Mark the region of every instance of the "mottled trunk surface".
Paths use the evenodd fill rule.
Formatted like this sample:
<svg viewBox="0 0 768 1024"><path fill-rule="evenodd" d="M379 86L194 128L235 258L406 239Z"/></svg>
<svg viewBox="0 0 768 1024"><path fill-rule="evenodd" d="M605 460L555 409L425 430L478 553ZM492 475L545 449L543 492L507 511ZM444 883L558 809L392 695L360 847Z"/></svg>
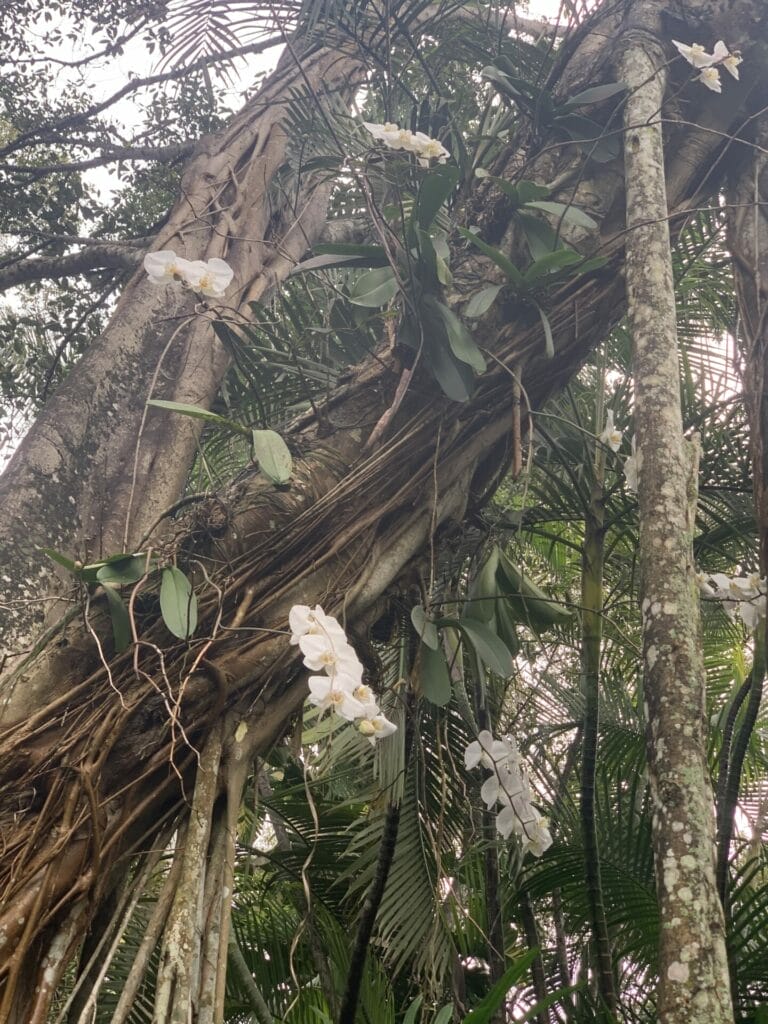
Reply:
<svg viewBox="0 0 768 1024"><path fill-rule="evenodd" d="M705 680L700 638L698 597L692 548L697 489L698 456L695 444L683 440L676 321L660 114L664 93L664 54L656 41L634 35L622 61L622 75L633 90L626 107L625 161L627 218L626 273L633 352L637 449L642 457L639 481L641 605L643 621L643 681L647 727L648 770L652 802L652 825L661 926L658 1011L660 1024L727 1024L733 1020L722 908L715 886L713 798L706 755Z"/></svg>

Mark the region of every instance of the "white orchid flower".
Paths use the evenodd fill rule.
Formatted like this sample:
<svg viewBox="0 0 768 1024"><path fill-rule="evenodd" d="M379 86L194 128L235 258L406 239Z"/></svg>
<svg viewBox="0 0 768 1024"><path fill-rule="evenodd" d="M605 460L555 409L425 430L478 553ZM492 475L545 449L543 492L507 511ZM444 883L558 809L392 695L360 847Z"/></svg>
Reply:
<svg viewBox="0 0 768 1024"><path fill-rule="evenodd" d="M517 753L514 741L506 740L495 740L489 730L484 730L479 733L477 740L470 743L465 750L465 767L470 770L480 765L487 768L493 768L517 757Z"/></svg>
<svg viewBox="0 0 768 1024"><path fill-rule="evenodd" d="M443 145L422 132L412 132L406 129L399 128L396 124L390 123L380 124L363 122L363 125L373 137L391 149L408 151L416 155L421 166L428 166L430 160L434 159L443 164L450 155Z"/></svg>
<svg viewBox="0 0 768 1024"><path fill-rule="evenodd" d="M176 282L186 281L187 275L191 266L191 262L179 256L172 250L161 250L156 252L148 253L144 256L143 265L151 283L155 285L163 285Z"/></svg>
<svg viewBox="0 0 768 1024"><path fill-rule="evenodd" d="M368 131L377 141L381 141L389 144L392 138L395 137L400 130L396 124L390 123L379 124L375 123L363 122L363 125Z"/></svg>
<svg viewBox="0 0 768 1024"><path fill-rule="evenodd" d="M682 43L678 41L672 40L672 42L679 52L690 64L699 69L707 68L717 63L728 55L727 48L718 55L708 53L703 45L696 43L689 45ZM720 40L716 45L715 50L717 51L719 47L724 47L724 43Z"/></svg>
<svg viewBox="0 0 768 1024"><path fill-rule="evenodd" d="M535 856L542 856L545 851L551 846L553 841L547 825L546 819L539 817L532 826L526 825L522 844L524 852L529 852Z"/></svg>
<svg viewBox="0 0 768 1024"><path fill-rule="evenodd" d="M642 464L642 452L636 451L636 437L633 435L631 443L631 455L624 460L624 468L625 486L627 490L633 493L637 493L639 485L639 475Z"/></svg>
<svg viewBox="0 0 768 1024"><path fill-rule="evenodd" d="M621 446L623 433L615 427L613 410L608 410L606 420L606 426L599 436L599 440L604 444L611 448L612 451L617 452Z"/></svg>
<svg viewBox="0 0 768 1024"><path fill-rule="evenodd" d="M709 579L714 582L718 590L717 596L721 599L728 599L732 601L738 601L747 600L758 596L761 580L755 575L740 577L730 577L723 573L711 574Z"/></svg>
<svg viewBox="0 0 768 1024"><path fill-rule="evenodd" d="M742 58L738 52L735 52L725 57L722 61L722 65L729 73L733 77L737 80L739 80L739 74L738 67L742 62Z"/></svg>
<svg viewBox="0 0 768 1024"><path fill-rule="evenodd" d="M718 40L715 44L712 55L712 63L714 64L723 62L731 56L728 48L723 40Z"/></svg>
<svg viewBox="0 0 768 1024"><path fill-rule="evenodd" d="M299 643L300 638L307 634L326 636L330 639L346 642L346 634L335 617L325 614L320 606L316 605L314 609L304 605L294 605L289 612L289 623L292 633L290 643L295 645Z"/></svg>
<svg viewBox="0 0 768 1024"><path fill-rule="evenodd" d="M414 150L419 157L419 161L422 166L427 166L430 160L436 159L438 163L445 163L450 155L447 149L438 141L421 132L416 132L414 138L419 147Z"/></svg>
<svg viewBox="0 0 768 1024"><path fill-rule="evenodd" d="M765 595L761 595L751 600L739 603L738 608L738 613L744 624L751 630L756 629L759 624L766 616L766 599Z"/></svg>
<svg viewBox="0 0 768 1024"><path fill-rule="evenodd" d="M380 740L397 731L397 726L391 722L380 712L378 714L361 718L358 724L358 729L362 735L366 737L373 746Z"/></svg>
<svg viewBox="0 0 768 1024"><path fill-rule="evenodd" d="M310 694L309 699L310 703L318 707L323 711L330 709L344 719L352 721L363 716L365 711L364 706L352 696L350 690L342 686L333 678L326 676L310 676L309 681Z"/></svg>
<svg viewBox="0 0 768 1024"><path fill-rule="evenodd" d="M215 298L223 297L234 276L234 271L224 260L214 257L205 262L200 260L193 261L188 268L185 278L190 287L204 295Z"/></svg>
<svg viewBox="0 0 768 1024"><path fill-rule="evenodd" d="M718 40L715 45L710 55L701 44L694 44L690 46L673 40L673 43L684 58L701 72L696 80L702 82L707 88L718 93L722 92L721 80L716 65L722 65L734 79L739 79L738 65L743 62L739 52L730 53L723 40Z"/></svg>
<svg viewBox="0 0 768 1024"><path fill-rule="evenodd" d="M345 639L341 641L331 639L326 635L306 634L299 639L299 646L304 656L304 665L312 671L326 671L328 675L343 681L343 685L351 691L361 684L363 668L355 652Z"/></svg>
<svg viewBox="0 0 768 1024"><path fill-rule="evenodd" d="M700 595L705 597L714 596L716 594L715 590L708 581L709 577L704 572L698 571L695 574L696 583L697 583Z"/></svg>
<svg viewBox="0 0 768 1024"><path fill-rule="evenodd" d="M516 765L512 767L505 765L495 771L487 778L481 789L481 797L489 810L498 802L504 805L512 805L518 813L525 810L532 797L528 784Z"/></svg>
<svg viewBox="0 0 768 1024"><path fill-rule="evenodd" d="M716 67L704 67L696 80L699 81L712 91L722 93L722 88L719 73Z"/></svg>
<svg viewBox="0 0 768 1024"><path fill-rule="evenodd" d="M689 46L685 43L679 43L677 39L673 39L671 44L677 48L678 52L695 68L710 68L719 58L713 54L708 52L700 43L693 43Z"/></svg>
<svg viewBox="0 0 768 1024"><path fill-rule="evenodd" d="M375 696L370 688L366 685L361 683L353 691L353 696L365 706L366 712L370 709L374 709L374 715L379 712L375 700Z"/></svg>

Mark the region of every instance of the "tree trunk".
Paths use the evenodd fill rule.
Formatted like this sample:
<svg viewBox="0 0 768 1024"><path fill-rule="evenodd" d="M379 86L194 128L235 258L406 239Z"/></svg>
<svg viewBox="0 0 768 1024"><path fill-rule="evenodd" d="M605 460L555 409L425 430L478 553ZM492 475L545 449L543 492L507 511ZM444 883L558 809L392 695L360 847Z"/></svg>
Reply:
<svg viewBox="0 0 768 1024"><path fill-rule="evenodd" d="M352 92L362 73L361 59L343 46L307 49L298 68L294 59L300 39L284 52L275 72L222 133L201 139L183 175L180 197L150 249L171 249L189 259L225 258L235 270L235 277L222 302L206 301L193 292L154 287L140 268L125 288L110 323L43 410L0 479L0 555L4 583L17 586L16 604L0 603L0 637L7 656L23 650L43 619L38 601L49 579L51 564L41 549L48 547L86 562L130 550L183 491L200 432L199 421L146 407L150 397L210 407L230 360L211 326L218 316L246 324L252 315L249 305L284 278L324 228L331 184L327 176L302 176L297 192L275 187L278 173L288 158L290 140L285 125L290 93Z"/></svg>
<svg viewBox="0 0 768 1024"><path fill-rule="evenodd" d="M643 620L644 693L647 724L648 769L653 809L652 826L661 925L658 1011L660 1024L726 1024L733 1021L722 909L715 886L713 799L706 754L705 681L699 622L699 601L692 546L697 494L698 448L683 438L675 304L669 234L660 112L664 93L663 52L656 42L639 35L631 37L623 61L623 74L632 91L626 107L625 161L627 217L626 269L632 339L637 449L642 460L639 485L641 605Z"/></svg>
<svg viewBox="0 0 768 1024"><path fill-rule="evenodd" d="M383 442L364 452L362 445L391 404L401 367L386 346L352 372L319 411L298 418L288 433L298 457L289 489L275 489L252 471L149 538L151 547L194 573L200 598L200 625L192 643L178 643L164 629L146 580L136 584L133 606L138 642L118 657L110 649L107 613L100 599L91 604L89 630L64 626L5 683L6 714L0 740L0 822L8 839L1 864L0 972L7 989L0 1020L28 1021L27 1006L16 994L41 987L44 954L73 953L89 919L114 884L114 866L151 845L161 828L187 817L199 756L222 715L247 727L241 757L265 751L284 731L305 697L306 685L285 638L290 605L319 602L361 629L376 618L387 590L429 547L433 532L454 529L468 509L486 500L503 472L513 416L511 367L521 374L528 399L535 408L566 381L623 312L623 189L620 164L587 163L579 148L524 132L497 173L553 183L553 198L586 207L600 223L599 235L585 232L571 240L586 253L599 249L610 261L602 271L559 288L545 298L557 356L547 360L538 315L508 304L478 328L478 338L496 359L466 404L446 401L417 374ZM210 402L227 363L205 313L193 317L189 296L174 310L139 276L130 283L112 322L43 413L3 479L0 512L9 579L28 580L21 597L36 595L43 564L36 544L94 556L131 548L178 496L195 446L195 432L184 419L145 409L149 394L202 405ZM210 141L187 169L183 195L153 248L183 247L187 257L225 255L236 268L236 309L281 278L322 224L325 186L307 186L302 224L283 227L281 248L262 246L269 221L267 183L283 159L285 138L278 119L280 92L292 82L287 57L278 73L220 137ZM685 123L671 129L668 192L672 217L715 193L728 165L728 140L740 121L748 84L732 87L733 103L714 106L692 90ZM621 14L610 10L569 46L558 88L563 96L611 78L611 60L623 47ZM512 254L522 250L502 194L486 181L471 200L466 221L490 230ZM762 5L740 1L706 6L707 24L737 26L746 52ZM316 82L345 81L361 66L357 57L323 50L306 55L303 67ZM652 3L631 6L647 31L663 36ZM17 613L18 637L28 637L29 620ZM481 261L479 271L492 279L494 270ZM474 274L479 262L464 256ZM714 168L702 181L701 166Z"/></svg>

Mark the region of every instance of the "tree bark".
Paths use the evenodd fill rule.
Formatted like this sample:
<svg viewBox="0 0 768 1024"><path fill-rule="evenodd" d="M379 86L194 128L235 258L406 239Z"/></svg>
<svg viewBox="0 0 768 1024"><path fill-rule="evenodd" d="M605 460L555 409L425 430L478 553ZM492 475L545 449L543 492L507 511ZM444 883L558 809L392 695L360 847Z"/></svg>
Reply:
<svg viewBox="0 0 768 1024"><path fill-rule="evenodd" d="M235 270L235 278L224 300L215 306L190 293L154 287L141 269L127 284L108 327L45 407L0 479L0 559L2 583L16 587L16 603L0 602L0 634L6 655L22 651L43 618L38 600L50 576L50 563L41 549L49 547L86 562L130 549L182 491L200 432L199 422L146 407L151 397L210 407L229 363L226 351L211 329L218 314L246 323L252 315L249 305L284 278L324 227L330 182L311 175L302 180L295 196L274 188L274 179L287 158L289 138L284 125L290 91L353 90L363 68L359 57L340 46L301 51L301 40L295 40L268 81L220 135L202 139L184 173L180 198L151 249L172 249L189 259L225 258ZM301 69L294 66L297 49L301 55Z"/></svg>
<svg viewBox="0 0 768 1024"><path fill-rule="evenodd" d="M553 198L583 206L600 222L600 232L571 237L584 253L599 249L610 259L605 270L560 287L546 298L557 356L547 360L538 315L503 302L478 330L478 339L496 359L466 404L450 403L417 374L383 443L366 452L362 445L392 401L401 368L386 346L350 374L319 411L299 418L287 433L297 455L291 487L278 491L252 471L149 538L149 544L194 573L200 597L200 627L191 644L174 642L161 624L147 583L136 584L135 603L138 643L117 658L104 638L105 665L90 633L72 624L59 630L5 686L6 711L0 741L0 823L10 836L0 867L1 978L36 982L42 953L62 937L84 903L89 915L107 893L114 864L147 847L166 822L186 818L200 751L225 709L248 724L248 755L269 749L303 701L307 688L285 636L290 605L317 602L363 627L376 618L387 590L429 547L434 531L449 531L490 494L503 471L514 417L510 366L522 372L526 395L535 408L563 384L623 312L623 188L620 164L588 164L576 146L541 141L532 131L523 133L496 170L504 176L553 183ZM138 276L128 286L111 325L50 403L0 483L0 557L9 559L5 582L22 581L17 597L35 599L43 566L38 544L90 557L130 548L180 495L197 435L188 420L145 409L149 395L201 405L210 403L227 363L205 312L195 315L189 294L169 314L168 301ZM326 185L304 186L300 224L281 206L279 231L270 226L267 185L286 155L280 101L292 78L286 63L222 136L208 142L186 171L183 196L153 248L176 248L191 257L226 256L238 273L231 303L239 310L285 274L323 224ZM685 123L671 129L668 195L673 216L714 194L728 165L728 148L750 86L734 86L732 105L713 107L692 91ZM595 15L599 32L570 43L559 87L565 95L612 77L611 62L622 45L622 12ZM511 254L522 249L501 193L485 184L471 201L467 220L493 230ZM357 56L318 50L305 57L309 80L345 82L361 66ZM744 51L755 31L760 5L743 1L706 6L707 23L737 25ZM31 624L21 605L6 608L7 629L28 638ZM91 629L106 638L107 614L98 599L91 611ZM464 269L493 278L493 268L464 255ZM657 36L656 6L633 5ZM9 1015L24 1021L24 1007L8 1001ZM715 168L702 179L700 166Z"/></svg>
<svg viewBox="0 0 768 1024"><path fill-rule="evenodd" d="M697 492L698 450L683 438L676 321L660 112L664 93L664 53L652 37L632 35L622 62L622 74L632 90L626 106L625 164L627 217L626 270L632 340L637 449L642 457L639 492L641 598L648 769L653 810L652 825L661 924L658 1013L661 1024L726 1024L733 1021L722 909L715 886L713 799L706 754L705 679L700 636L698 596L692 547Z"/></svg>

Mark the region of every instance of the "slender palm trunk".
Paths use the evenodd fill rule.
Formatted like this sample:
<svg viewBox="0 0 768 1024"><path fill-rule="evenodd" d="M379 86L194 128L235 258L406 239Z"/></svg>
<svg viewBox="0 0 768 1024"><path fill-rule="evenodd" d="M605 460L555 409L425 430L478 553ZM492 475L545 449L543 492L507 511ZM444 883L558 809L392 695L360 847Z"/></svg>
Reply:
<svg viewBox="0 0 768 1024"><path fill-rule="evenodd" d="M696 445L685 441L682 428L676 324L660 113L664 94L664 56L658 45L639 35L626 48L621 71L631 90L626 107L625 166L627 214L627 283L633 343L636 438L642 461L639 487L641 600L643 620L643 681L647 726L648 767L653 807L652 823L661 924L659 1011L660 1024L728 1024L733 1020L722 908L715 887L713 799L706 756L704 672L700 644L698 597L692 554L698 463Z"/></svg>

